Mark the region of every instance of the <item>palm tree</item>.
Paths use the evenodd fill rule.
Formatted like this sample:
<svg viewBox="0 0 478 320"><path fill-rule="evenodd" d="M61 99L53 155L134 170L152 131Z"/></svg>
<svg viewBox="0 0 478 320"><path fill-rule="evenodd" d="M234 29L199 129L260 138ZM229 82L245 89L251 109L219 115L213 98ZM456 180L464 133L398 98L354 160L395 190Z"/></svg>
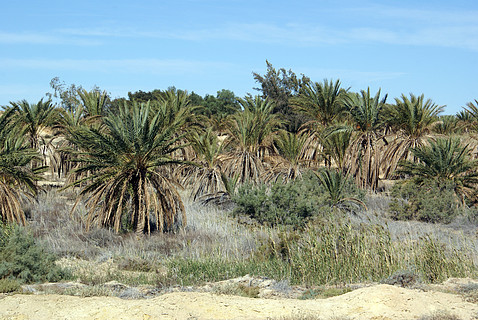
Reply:
<svg viewBox="0 0 478 320"><path fill-rule="evenodd" d="M188 92L179 90L173 88L166 91L158 98L158 102L152 105L152 110L162 115L166 123L178 122L179 127L177 131L177 135L183 135L183 133L189 133L204 129L207 125L208 121L206 117L194 114L201 106L192 105ZM187 161L193 160L195 156L194 150L191 147L187 146L176 151L174 155L175 156ZM178 144L187 144L187 140L185 138L177 141Z"/></svg>
<svg viewBox="0 0 478 320"><path fill-rule="evenodd" d="M175 151L185 147L177 142L184 138L178 132L183 123L181 118L167 117L162 113L153 114L149 105L133 103L130 107L126 102L117 114L110 113L103 118L104 127L101 131L93 127L82 126L70 128L67 138L79 148L78 152L72 151L81 167L75 170L79 173L89 173L85 176L67 187L82 186L77 204L82 197L87 197L86 204L88 209L87 228L96 223L103 227L112 227L118 233L124 226L125 219L136 233L149 233L154 230L168 231L185 222L186 218L183 204L174 182L163 167L185 162L172 157Z"/></svg>
<svg viewBox="0 0 478 320"><path fill-rule="evenodd" d="M313 82L307 82L302 91L297 98L292 99L292 104L295 109L306 116L310 120L308 124L315 124L322 128L327 126L343 114L344 110L344 104L347 94L348 89L343 89L339 80L335 81L334 84L332 80L328 81L325 79L323 83Z"/></svg>
<svg viewBox="0 0 478 320"><path fill-rule="evenodd" d="M358 186L363 188L368 187L374 190L378 187L381 159L381 153L380 146L378 142L383 136L382 123L382 112L387 96L380 100L380 89L373 98L370 93L370 87L366 91L362 90L360 93L350 94L346 101L346 111L355 130L354 136L350 144L345 161L349 171L353 176Z"/></svg>
<svg viewBox="0 0 478 320"><path fill-rule="evenodd" d="M439 187L451 182L455 187L455 192L461 199L464 204L465 198L472 199L476 197L475 192L475 188L478 183L478 173L476 170L478 162L470 159L470 150L467 144L462 146L459 138L440 138L435 141L430 139L427 145L422 145L411 150L413 154L418 160L418 162L407 160L401 162L398 172L404 174L411 176L414 182L421 185L429 181L434 181Z"/></svg>
<svg viewBox="0 0 478 320"><path fill-rule="evenodd" d="M345 163L347 153L351 140L353 132L353 128L346 124L336 124L338 125L331 126L327 128L321 133L320 138L320 143L323 149L322 151L324 156L328 159L327 163L330 165L334 164L340 172L346 172Z"/></svg>
<svg viewBox="0 0 478 320"><path fill-rule="evenodd" d="M338 120L344 115L345 107L345 103L348 89L341 88L340 80L333 82L332 80L328 81L324 79L323 83L313 82L307 82L298 96L292 99L292 105L295 110L308 119L301 128L312 133L307 143L306 149L308 150L307 155L308 160L314 161L318 161L325 158L326 165L330 165L330 160L327 154L323 152L323 131Z"/></svg>
<svg viewBox="0 0 478 320"><path fill-rule="evenodd" d="M478 100L475 99L474 103L472 102L467 103L466 107L464 108L467 113L469 113L474 120L478 120Z"/></svg>
<svg viewBox="0 0 478 320"><path fill-rule="evenodd" d="M284 183L301 177L304 170L316 164L315 162L306 160L307 149L306 149L310 134L306 132L302 133L292 133L281 129L274 138L274 145L277 150L277 154L272 156L267 159L272 165L269 172L267 180L272 181L282 180Z"/></svg>
<svg viewBox="0 0 478 320"><path fill-rule="evenodd" d="M106 114L107 109L107 105L109 101L109 97L106 91L101 92L97 89L92 90L88 91L84 89L78 89L78 95L80 99L80 103L84 109L85 117L91 117L93 118L100 117Z"/></svg>
<svg viewBox="0 0 478 320"><path fill-rule="evenodd" d="M264 157L270 153L272 142L272 135L280 124L277 115L272 113L274 105L269 99L262 100L258 95L254 98L250 97L240 101L243 111L233 114L229 120L228 129L228 137L225 145L233 150L225 154L224 161L224 171L230 178L237 174L239 176L238 180L241 184L248 181L252 183L258 183L265 170L263 162Z"/></svg>
<svg viewBox="0 0 478 320"><path fill-rule="evenodd" d="M473 116L468 110L464 109L456 113L457 125L461 132L467 133L471 131L473 129L474 125L473 126L474 118ZM478 101L477 104L478 106Z"/></svg>
<svg viewBox="0 0 478 320"><path fill-rule="evenodd" d="M195 200L206 194L217 194L226 190L226 187L223 180L223 173L221 156L224 145L218 138L211 128L200 134L194 131L189 134L188 140L195 152L196 157L193 161L197 164L193 166L189 165L184 169L188 172L184 173L183 183L191 185L191 197Z"/></svg>
<svg viewBox="0 0 478 320"><path fill-rule="evenodd" d="M25 225L26 221L26 217L21 207L22 199L26 197L31 199L36 195L38 190L35 182L39 180L38 170L32 170L30 166L31 162L38 158L38 153L25 144L23 139L16 135L12 134L13 123L12 119L17 108L11 108L3 113L0 117L0 221L13 222Z"/></svg>
<svg viewBox="0 0 478 320"><path fill-rule="evenodd" d="M43 98L37 104L31 104L24 100L16 103L11 101L11 106L17 110L14 120L21 131L20 135L25 136L29 142L31 148L40 152L42 156L42 163L40 164L32 162L32 166L44 165L48 164L47 157L52 161L55 151L52 142L52 137L53 135L52 128L57 122L59 118L59 113L55 106L49 101L43 102Z"/></svg>
<svg viewBox="0 0 478 320"><path fill-rule="evenodd" d="M450 135L460 133L462 132L462 128L460 123L458 119L455 115L442 115L438 117L438 121L435 124L432 129L433 132L440 135Z"/></svg>
<svg viewBox="0 0 478 320"><path fill-rule="evenodd" d="M382 165L385 178L388 178L396 169L399 161L404 160L409 158L409 152L412 148L416 148L424 144L427 138L431 137L433 128L437 124L439 114L443 111L444 106L439 106L435 104L429 99L425 100L424 95L416 96L410 93L410 99L402 94L401 99L395 98L395 105L388 105L385 109L385 122L392 128L392 132L389 136L391 140L384 153Z"/></svg>
<svg viewBox="0 0 478 320"><path fill-rule="evenodd" d="M324 187L328 196L328 200L331 207L341 209L351 203L355 204L367 210L367 208L364 202L354 197L347 197L345 193L345 189L347 181L347 177L343 175L343 173L339 171L331 169L324 169L319 172L313 171L319 180L320 184Z"/></svg>

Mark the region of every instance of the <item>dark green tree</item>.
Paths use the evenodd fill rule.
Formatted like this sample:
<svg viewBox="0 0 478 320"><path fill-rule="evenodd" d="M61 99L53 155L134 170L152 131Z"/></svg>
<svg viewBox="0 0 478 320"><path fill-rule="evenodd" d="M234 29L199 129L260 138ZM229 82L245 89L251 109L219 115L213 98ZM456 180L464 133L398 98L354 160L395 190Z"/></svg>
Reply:
<svg viewBox="0 0 478 320"><path fill-rule="evenodd" d="M300 93L305 84L309 83L310 79L303 74L302 77L298 77L292 70L287 70L283 68L276 70L269 61L266 60L267 68L266 74L260 75L259 73L253 72L253 76L255 81L260 84L260 88L254 88L262 93L262 97L273 101L275 105L273 112L280 114L282 119L286 122L287 131L297 131L300 126L305 122L305 119L294 111L290 104L290 99Z"/></svg>

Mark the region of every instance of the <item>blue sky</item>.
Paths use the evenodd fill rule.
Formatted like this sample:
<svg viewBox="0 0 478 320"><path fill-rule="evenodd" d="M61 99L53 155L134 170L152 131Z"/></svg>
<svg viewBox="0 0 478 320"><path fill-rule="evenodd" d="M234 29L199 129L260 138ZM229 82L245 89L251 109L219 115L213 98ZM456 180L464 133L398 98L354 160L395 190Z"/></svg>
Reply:
<svg viewBox="0 0 478 320"><path fill-rule="evenodd" d="M355 91L368 88L389 94L389 102L403 93L423 94L439 105L446 105L446 114L455 114L468 102L478 99L478 1L333 1L329 0L307 1L224 0L120 1L58 1L4 1L0 15L0 106L23 99L36 102L51 90L49 83L56 76L64 83L80 85L87 89L97 86L110 93L113 98L126 96L129 91L163 89L172 86L201 94L213 94L222 89L232 90L236 95L257 94L252 72L266 73L266 58L277 68L291 69L298 74L303 73L315 81L340 79L343 86Z"/></svg>

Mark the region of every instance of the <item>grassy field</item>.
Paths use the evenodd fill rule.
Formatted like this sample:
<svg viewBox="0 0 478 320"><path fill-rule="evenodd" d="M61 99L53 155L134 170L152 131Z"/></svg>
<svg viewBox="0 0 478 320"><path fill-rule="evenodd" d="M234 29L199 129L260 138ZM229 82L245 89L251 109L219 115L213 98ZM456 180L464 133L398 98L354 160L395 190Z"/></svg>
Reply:
<svg viewBox="0 0 478 320"><path fill-rule="evenodd" d="M85 284L93 286L111 281L115 281L129 285L151 285L161 289L173 286L194 286L247 275L270 278L293 285L311 286L330 285L346 285L355 283L380 282L405 285L416 282L427 283L439 282L451 277L475 277L478 255L475 226L463 217L447 225L410 221L394 221L386 218L385 209L389 200L385 194L373 194L366 197L367 211L351 214L333 212L311 221L304 228L268 227L232 216L229 209L186 202L187 226L175 233L156 233L149 236L139 236L135 234L119 234L103 229L93 229L86 231L82 216L86 209L78 205L77 210L70 212L75 194L61 194L53 189L40 196L39 200L28 209L31 221L29 228L36 239L60 258L59 263L70 270L74 278Z"/></svg>

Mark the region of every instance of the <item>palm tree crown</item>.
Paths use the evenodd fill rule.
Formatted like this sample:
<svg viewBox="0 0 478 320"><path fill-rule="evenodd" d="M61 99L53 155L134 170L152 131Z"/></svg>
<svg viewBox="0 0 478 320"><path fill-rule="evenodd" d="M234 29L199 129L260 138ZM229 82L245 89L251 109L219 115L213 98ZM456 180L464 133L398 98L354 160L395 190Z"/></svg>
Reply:
<svg viewBox="0 0 478 320"><path fill-rule="evenodd" d="M323 83L313 82L309 82L304 86L303 91L297 98L293 99L293 105L297 111L307 116L311 121L316 123L323 127L329 125L331 122L342 114L344 110L344 101L348 91L340 87L341 85L339 79L335 82L324 80Z"/></svg>

